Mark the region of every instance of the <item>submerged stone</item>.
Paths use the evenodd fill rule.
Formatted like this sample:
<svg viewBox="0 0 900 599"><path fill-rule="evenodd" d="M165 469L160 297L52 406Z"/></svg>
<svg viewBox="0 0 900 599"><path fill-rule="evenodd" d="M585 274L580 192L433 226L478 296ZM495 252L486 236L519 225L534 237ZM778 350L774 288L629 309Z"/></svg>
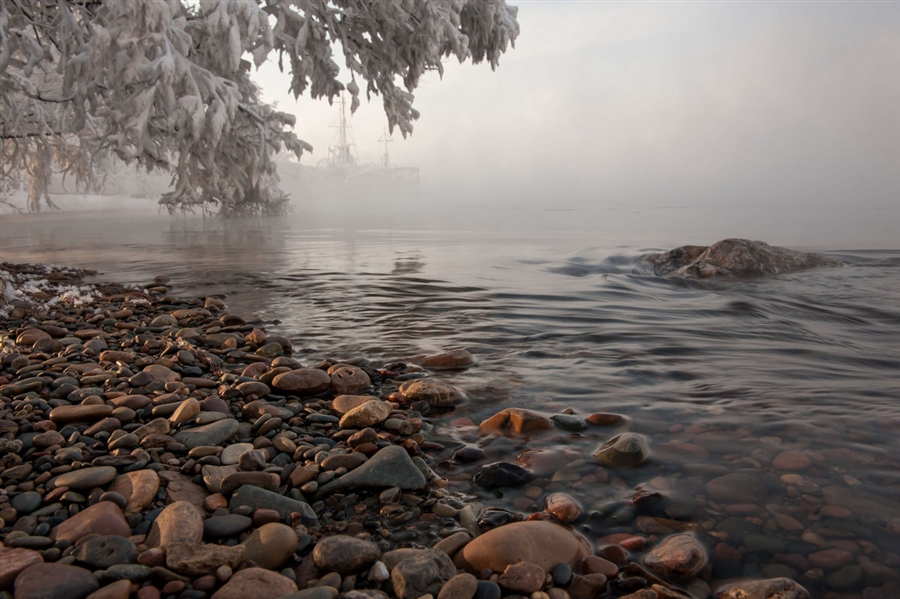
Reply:
<svg viewBox="0 0 900 599"><path fill-rule="evenodd" d="M611 468L633 468L641 465L649 458L649 446L645 436L635 433L624 433L614 437L602 445L593 455L601 464Z"/></svg>

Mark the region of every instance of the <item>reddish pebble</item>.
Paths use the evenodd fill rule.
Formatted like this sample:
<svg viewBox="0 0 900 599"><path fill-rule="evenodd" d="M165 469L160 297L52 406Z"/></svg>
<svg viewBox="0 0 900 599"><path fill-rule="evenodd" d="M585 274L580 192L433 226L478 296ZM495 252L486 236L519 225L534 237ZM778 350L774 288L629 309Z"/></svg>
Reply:
<svg viewBox="0 0 900 599"><path fill-rule="evenodd" d="M772 467L783 470L804 470L808 468L812 465L812 460L804 453L799 451L789 450L781 453L772 461Z"/></svg>
<svg viewBox="0 0 900 599"><path fill-rule="evenodd" d="M644 547L647 541L645 538L639 537L630 537L618 543L619 545L628 550L638 550Z"/></svg>
<svg viewBox="0 0 900 599"><path fill-rule="evenodd" d="M217 581L216 576L212 575L206 575L196 579L192 584L193 588L200 591L209 591L216 587Z"/></svg>
<svg viewBox="0 0 900 599"><path fill-rule="evenodd" d="M819 511L819 516L841 519L846 519L852 517L852 512L845 507L833 505L824 505Z"/></svg>
<svg viewBox="0 0 900 599"><path fill-rule="evenodd" d="M628 552L620 546L615 544L601 545L598 550L599 555L616 564L623 565L628 561Z"/></svg>
<svg viewBox="0 0 900 599"><path fill-rule="evenodd" d="M160 590L155 587L151 586L146 586L139 589L136 594L136 599L160 599L161 595Z"/></svg>
<svg viewBox="0 0 900 599"><path fill-rule="evenodd" d="M582 563L582 569L584 573L590 574L594 574L598 573L603 574L608 578L612 578L615 577L618 571L618 566L612 562L597 556L587 556Z"/></svg>
<svg viewBox="0 0 900 599"><path fill-rule="evenodd" d="M712 554L712 559L716 561L730 561L739 562L741 559L741 551L723 542L719 542L713 549Z"/></svg>
<svg viewBox="0 0 900 599"><path fill-rule="evenodd" d="M259 527L265 524L281 522L281 517L279 512L275 510L263 508L259 508L254 511L252 519L254 527Z"/></svg>
<svg viewBox="0 0 900 599"><path fill-rule="evenodd" d="M137 562L141 565L150 567L165 566L166 557L163 549L159 548L152 548L140 553L137 558Z"/></svg>
<svg viewBox="0 0 900 599"><path fill-rule="evenodd" d="M834 570L850 564L854 561L853 556L850 552L839 549L828 549L810 554L807 556L810 562L815 566L828 570Z"/></svg>
<svg viewBox="0 0 900 599"><path fill-rule="evenodd" d="M161 592L166 595L171 594L179 593L184 590L186 584L182 581L176 580L172 580L165 584Z"/></svg>
<svg viewBox="0 0 900 599"><path fill-rule="evenodd" d="M730 515L740 516L741 515L746 516L760 513L760 507L755 504L729 504L722 507L723 512Z"/></svg>

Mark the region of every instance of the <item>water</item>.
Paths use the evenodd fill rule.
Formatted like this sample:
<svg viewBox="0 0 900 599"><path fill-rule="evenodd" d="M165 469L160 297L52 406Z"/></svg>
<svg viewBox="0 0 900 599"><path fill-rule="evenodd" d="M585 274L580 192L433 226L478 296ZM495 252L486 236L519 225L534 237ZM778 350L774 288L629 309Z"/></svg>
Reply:
<svg viewBox="0 0 900 599"><path fill-rule="evenodd" d="M893 210L853 215L859 227L847 232L845 214L751 208L490 210L475 205L422 207L403 202L390 207L363 205L326 218L319 210L300 211L289 218L228 221L141 216L113 212L3 217L1 260L43 262L96 268L104 279L145 283L158 273L172 277L172 292L181 296L225 294L231 311L260 318L293 341L301 362L362 357L381 363L462 347L476 355L479 363L469 371L439 375L463 389L470 400L451 413L430 415L436 437L483 446L490 458L513 461L518 452L531 449L569 452L569 465L544 487L569 491L596 513L587 526L594 541L605 534L661 524L621 522L612 513L627 507L635 486L670 494L684 520L707 529L710 549L718 538L743 552L739 564L714 561L714 576L791 574L818 592L839 584L779 555L815 553L817 537L862 559L896 570L900 565L900 275L900 231L890 221ZM709 243L725 236L745 236L798 249L821 251L847 265L742 282L687 283L654 277L639 257L686 243ZM600 475L589 454L614 432L603 428L516 441L478 439L473 425L510 405L552 413L567 409L582 417L598 412L623 413L656 449L647 467ZM766 482L768 496L748 520L775 546L757 547L759 538L733 529L733 516L745 516L738 508L705 503L705 483L728 470L753 472ZM460 488L490 505L510 509L529 505L519 490L498 496L471 488L461 467L443 463L441 473L460 480ZM813 461L798 484L769 464L776 455L789 448L804 451ZM849 506L854 515L845 519L819 515L823 501ZM801 522L803 531L788 530L770 518L778 510ZM869 572L849 590L881 585L885 575Z"/></svg>

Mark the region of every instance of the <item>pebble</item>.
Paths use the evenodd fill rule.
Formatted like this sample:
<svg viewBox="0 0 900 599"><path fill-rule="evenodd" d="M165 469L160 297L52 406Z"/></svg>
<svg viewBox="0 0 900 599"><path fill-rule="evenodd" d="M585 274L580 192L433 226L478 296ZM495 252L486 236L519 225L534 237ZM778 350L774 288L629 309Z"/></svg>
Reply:
<svg viewBox="0 0 900 599"><path fill-rule="evenodd" d="M279 570L290 559L297 547L299 538L294 529L289 526L279 523L269 523L263 525L252 532L244 542L245 550L244 558L251 561L261 567L273 570Z"/></svg>
<svg viewBox="0 0 900 599"><path fill-rule="evenodd" d="M97 579L90 571L76 566L54 563L38 563L27 568L18 575L15 580L15 596L19 598L64 599L81 599L99 589L99 583Z"/></svg>
<svg viewBox="0 0 900 599"><path fill-rule="evenodd" d="M314 549L312 555L316 566L326 572L337 572L341 574L350 574L372 565L381 555L381 549L373 542L346 535L333 535L319 540Z"/></svg>

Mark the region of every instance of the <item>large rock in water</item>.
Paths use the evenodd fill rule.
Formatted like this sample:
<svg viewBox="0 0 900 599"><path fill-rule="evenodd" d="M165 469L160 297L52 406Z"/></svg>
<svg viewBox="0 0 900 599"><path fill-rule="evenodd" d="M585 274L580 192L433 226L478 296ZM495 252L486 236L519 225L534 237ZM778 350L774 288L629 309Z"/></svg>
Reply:
<svg viewBox="0 0 900 599"><path fill-rule="evenodd" d="M841 262L818 254L798 252L784 248L771 246L763 242L740 239L726 239L707 246L682 246L667 252L647 256L646 260L652 264L656 274L696 279L705 279L714 277L741 278L802 270L822 266L842 266Z"/></svg>

